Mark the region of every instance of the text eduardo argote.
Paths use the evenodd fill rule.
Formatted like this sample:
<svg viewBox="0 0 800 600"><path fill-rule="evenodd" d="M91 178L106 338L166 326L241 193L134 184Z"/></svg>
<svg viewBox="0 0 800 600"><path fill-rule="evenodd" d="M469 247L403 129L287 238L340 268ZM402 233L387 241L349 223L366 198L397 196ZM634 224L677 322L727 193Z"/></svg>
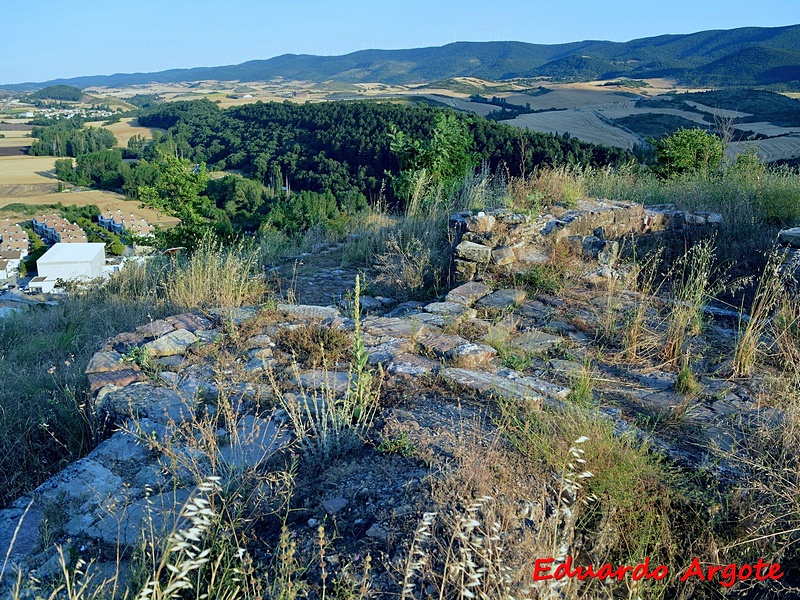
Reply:
<svg viewBox="0 0 800 600"><path fill-rule="evenodd" d="M634 581L645 580L661 581L669 576L669 568L664 565L651 565L648 556L642 563L635 565L621 565L615 566L608 563L598 567L594 565L582 566L573 566L572 556L567 556L564 562L554 565L555 558L536 558L533 574L533 581L572 579L584 580L595 579L602 581L614 579L621 581L627 576ZM680 582L694 578L701 581L718 581L720 586L729 588L739 581L754 579L758 581L778 581L784 574L779 563L767 563L761 558L754 564L703 565L698 558L694 558L688 568L679 574Z"/></svg>

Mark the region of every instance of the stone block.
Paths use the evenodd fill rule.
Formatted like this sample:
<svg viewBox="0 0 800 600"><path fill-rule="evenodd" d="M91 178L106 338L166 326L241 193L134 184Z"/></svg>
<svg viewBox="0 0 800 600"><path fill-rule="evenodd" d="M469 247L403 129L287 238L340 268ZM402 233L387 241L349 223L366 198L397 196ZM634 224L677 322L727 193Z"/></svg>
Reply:
<svg viewBox="0 0 800 600"><path fill-rule="evenodd" d="M510 340L509 345L520 350L527 352L534 352L545 349L549 347L563 343L563 338L554 335L548 334L538 330L530 330Z"/></svg>
<svg viewBox="0 0 800 600"><path fill-rule="evenodd" d="M466 306L470 306L476 301L491 293L491 288L487 285L483 283L471 281L455 288L448 293L445 300L450 303L458 303Z"/></svg>
<svg viewBox="0 0 800 600"><path fill-rule="evenodd" d="M419 323L413 321L413 317L399 318L401 317L365 317L361 323L361 330L365 333L369 334L378 338L410 338L420 333L424 326ZM415 308L421 305L415 302Z"/></svg>
<svg viewBox="0 0 800 600"><path fill-rule="evenodd" d="M131 369L131 363L127 363L123 362L123 356L117 352L111 351L109 352L98 352L93 355L85 371L85 374L100 373Z"/></svg>
<svg viewBox="0 0 800 600"><path fill-rule="evenodd" d="M497 355L497 351L493 348L483 344L470 343L456 347L453 353L453 359L460 367L472 369L482 366L488 363Z"/></svg>
<svg viewBox="0 0 800 600"><path fill-rule="evenodd" d="M89 383L90 392L94 393L106 386L120 387L124 387L136 382L146 381L148 379L141 370L134 365L127 365L130 367L123 370L95 373L91 373L87 375Z"/></svg>
<svg viewBox="0 0 800 600"><path fill-rule="evenodd" d="M439 362L416 354L407 353L396 356L390 363L387 369L390 374L415 376L438 372L441 366Z"/></svg>
<svg viewBox="0 0 800 600"><path fill-rule="evenodd" d="M525 385L495 374L491 373L460 368L444 368L439 374L446 380L479 392L490 393L514 399L537 402L541 402L545 398L544 394Z"/></svg>
<svg viewBox="0 0 800 600"><path fill-rule="evenodd" d="M323 393L327 392L331 392L335 394L343 394L347 391L349 384L349 377L348 373L336 372L331 372L320 370L312 370L297 374L294 380L295 384L305 390L318 390Z"/></svg>
<svg viewBox="0 0 800 600"><path fill-rule="evenodd" d="M456 282L465 282L473 279L477 270L477 265L475 262L456 259L454 261L454 278Z"/></svg>
<svg viewBox="0 0 800 600"><path fill-rule="evenodd" d="M173 390L147 384L129 385L121 389L110 392L104 397L102 405L113 417L122 419L132 417L137 418L148 417L156 421L172 421L179 422L191 418L194 408L193 402L188 402L179 394Z"/></svg>
<svg viewBox="0 0 800 600"><path fill-rule="evenodd" d="M171 316L166 318L165 321L170 324L176 329L185 329L193 333L199 331L211 329L213 325L212 321L208 319L198 312L192 312Z"/></svg>
<svg viewBox="0 0 800 600"><path fill-rule="evenodd" d="M791 248L800 248L800 227L781 230L778 236L778 240L781 245L790 247Z"/></svg>
<svg viewBox="0 0 800 600"><path fill-rule="evenodd" d="M296 316L323 319L328 319L342 316L336 308L308 305L303 305L285 304L281 303L277 305L277 310Z"/></svg>
<svg viewBox="0 0 800 600"><path fill-rule="evenodd" d="M513 249L507 246L503 246L492 250L491 254L493 263L498 266L503 266L511 264L516 261L516 256L514 253Z"/></svg>
<svg viewBox="0 0 800 600"><path fill-rule="evenodd" d="M462 241L456 248L456 256L459 258L481 264L485 264L489 262L491 258L491 248L483 245L467 241Z"/></svg>
<svg viewBox="0 0 800 600"><path fill-rule="evenodd" d="M144 335L145 337L156 338L160 337L170 332L176 330L174 326L165 320L157 320L136 328L135 332Z"/></svg>
<svg viewBox="0 0 800 600"><path fill-rule="evenodd" d="M515 254L518 262L523 264L518 265L519 268L529 268L534 265L546 263L550 260L550 256L544 249L533 246L522 246L514 249Z"/></svg>
<svg viewBox="0 0 800 600"><path fill-rule="evenodd" d="M476 311L462 304L446 301L448 302L436 302L428 304L423 307L424 311L432 314L454 319L459 318L464 318L469 319L474 318L478 315Z"/></svg>
<svg viewBox="0 0 800 600"><path fill-rule="evenodd" d="M457 347L466 345L471 342L461 337L442 333L428 333L417 338L418 343L425 352L438 358L447 359L453 358Z"/></svg>
<svg viewBox="0 0 800 600"><path fill-rule="evenodd" d="M495 225L495 217L481 212L476 215L473 215L466 218L466 225L468 232L485 233L492 231Z"/></svg>

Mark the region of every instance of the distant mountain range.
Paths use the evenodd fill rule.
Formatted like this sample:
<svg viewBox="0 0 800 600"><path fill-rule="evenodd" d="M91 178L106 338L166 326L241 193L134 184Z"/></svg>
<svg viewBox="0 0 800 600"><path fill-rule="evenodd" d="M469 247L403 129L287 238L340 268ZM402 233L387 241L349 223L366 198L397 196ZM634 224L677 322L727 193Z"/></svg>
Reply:
<svg viewBox="0 0 800 600"><path fill-rule="evenodd" d="M256 60L229 66L176 69L159 72L89 76L1 86L16 91L31 91L48 85L65 84L83 88L94 86L116 86L210 80L227 81L263 81L278 77L316 82L333 80L352 83L379 82L394 84L422 83L457 77L474 77L490 80L517 78L548 77L561 81L583 81L600 79L669 77L688 85L721 87L732 86L800 88L800 25L771 28L747 28L707 31L683 35L664 35L625 42L589 41L550 45L515 42L459 42L437 47L402 50L366 50L340 56L321 56L288 54L265 60Z"/></svg>

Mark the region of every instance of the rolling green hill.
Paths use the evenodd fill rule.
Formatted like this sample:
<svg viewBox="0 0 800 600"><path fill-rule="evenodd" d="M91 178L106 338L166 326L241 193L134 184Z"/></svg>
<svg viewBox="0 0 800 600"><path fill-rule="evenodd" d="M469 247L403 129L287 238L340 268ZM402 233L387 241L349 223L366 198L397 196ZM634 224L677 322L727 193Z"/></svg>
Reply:
<svg viewBox="0 0 800 600"><path fill-rule="evenodd" d="M474 43L458 42L443 46L402 50L365 50L341 56L284 55L266 60L254 60L237 65L170 70L161 72L79 77L42 83L29 83L3 86L20 91L35 90L46 85L65 84L82 88L98 85L116 86L137 84L208 80L235 81L261 81L279 77L317 82L335 80L347 83L380 82L395 84L420 83L467 76L492 80L545 76L560 80L574 81L620 77L673 77L684 83L713 86L747 86L758 85L800 88L800 25L771 28L745 28L643 38L623 43L604 41L586 41L564 44L546 45L507 41Z"/></svg>

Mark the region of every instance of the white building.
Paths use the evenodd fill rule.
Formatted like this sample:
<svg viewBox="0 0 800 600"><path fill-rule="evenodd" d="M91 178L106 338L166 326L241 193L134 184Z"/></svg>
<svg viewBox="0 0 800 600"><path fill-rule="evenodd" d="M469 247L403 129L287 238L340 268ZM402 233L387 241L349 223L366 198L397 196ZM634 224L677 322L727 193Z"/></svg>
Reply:
<svg viewBox="0 0 800 600"><path fill-rule="evenodd" d="M37 260L38 275L54 281L58 279L66 280L85 279L93 279L102 276L105 262L104 243L55 243L42 257Z"/></svg>
<svg viewBox="0 0 800 600"><path fill-rule="evenodd" d="M52 293L55 287L56 280L41 276L32 278L29 284L29 289L35 293Z"/></svg>

